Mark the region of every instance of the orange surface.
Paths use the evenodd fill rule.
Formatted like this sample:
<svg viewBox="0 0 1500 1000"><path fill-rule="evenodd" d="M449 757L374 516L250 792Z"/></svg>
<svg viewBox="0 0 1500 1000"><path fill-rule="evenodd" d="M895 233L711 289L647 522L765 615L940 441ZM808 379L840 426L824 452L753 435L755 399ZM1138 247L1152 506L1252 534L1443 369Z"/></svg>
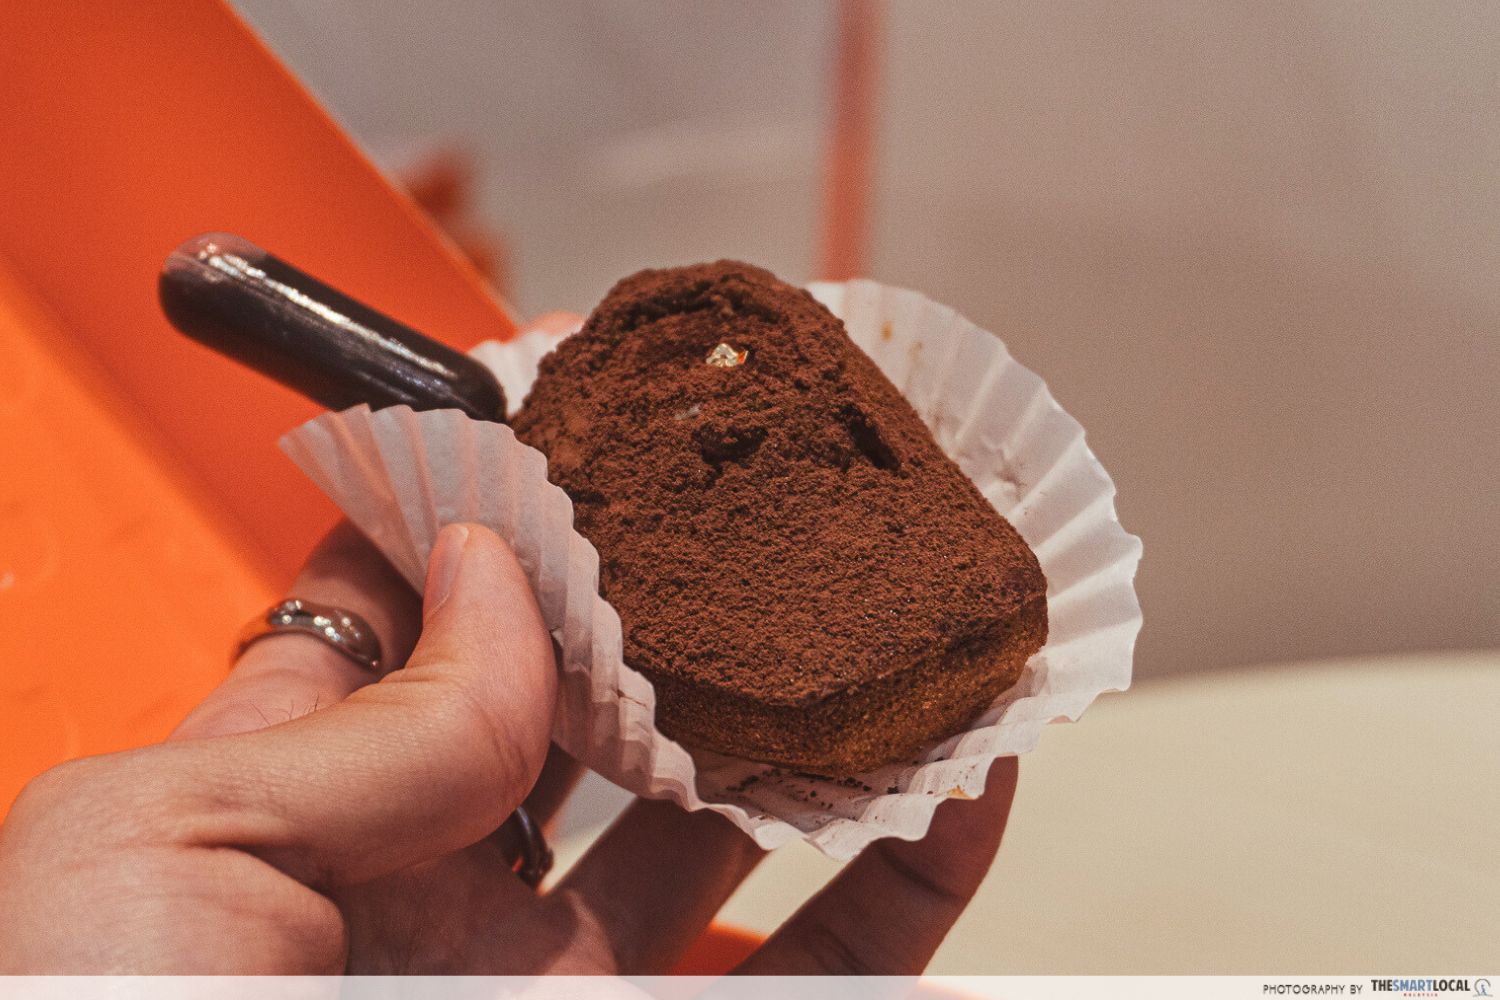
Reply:
<svg viewBox="0 0 1500 1000"><path fill-rule="evenodd" d="M823 280L842 281L867 275L871 201L878 90L880 10L875 0L841 0L838 4L835 69L832 91L833 116L824 168L821 217L819 269Z"/></svg>
<svg viewBox="0 0 1500 1000"><path fill-rule="evenodd" d="M208 230L235 231L347 292L457 347L511 334L514 326L474 273L404 197L398 194L228 8L217 0L63 0L0 5L0 256L99 363L243 532L250 557L286 577L332 518L331 508L273 447L278 434L315 413L313 406L183 339L168 328L155 305L155 275L163 258L181 239Z"/></svg>
<svg viewBox="0 0 1500 1000"><path fill-rule="evenodd" d="M229 640L248 616L271 600L275 588L245 561L241 542L204 511L148 429L132 418L101 371L28 293L0 269L0 455L5 475L0 476L0 719L0 816L26 779L66 758L130 747L164 734L224 675Z"/></svg>
<svg viewBox="0 0 1500 1000"><path fill-rule="evenodd" d="M763 940L760 936L732 926L715 924L710 926L694 943L671 971L672 975L697 976L709 976L726 974L737 966L759 947Z"/></svg>
<svg viewBox="0 0 1500 1000"><path fill-rule="evenodd" d="M158 740L223 674L237 627L281 588L336 512L274 447L279 434L316 412L311 404L183 339L165 324L155 302L155 276L163 258L181 239L212 228L236 231L410 324L460 346L513 333L513 324L469 265L381 175L227 7L217 0L65 0L55 3L0 3L0 508L0 816L27 779L64 758Z"/></svg>

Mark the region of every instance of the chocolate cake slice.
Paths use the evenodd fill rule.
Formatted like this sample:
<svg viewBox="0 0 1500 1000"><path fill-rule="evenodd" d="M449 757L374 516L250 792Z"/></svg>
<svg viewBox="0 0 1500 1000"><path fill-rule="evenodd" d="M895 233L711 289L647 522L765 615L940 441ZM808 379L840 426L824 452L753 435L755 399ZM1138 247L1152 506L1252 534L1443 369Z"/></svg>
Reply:
<svg viewBox="0 0 1500 1000"><path fill-rule="evenodd" d="M573 498L577 528L600 552L602 593L621 614L626 661L655 686L659 729L683 744L821 774L848 775L907 758L961 729L1013 682L1047 637L1046 583L1034 554L939 447L908 402L846 335L841 322L806 293L749 264L719 263L637 273L616 285L579 332L543 360L531 394L513 424L518 436L548 456L550 478Z"/></svg>

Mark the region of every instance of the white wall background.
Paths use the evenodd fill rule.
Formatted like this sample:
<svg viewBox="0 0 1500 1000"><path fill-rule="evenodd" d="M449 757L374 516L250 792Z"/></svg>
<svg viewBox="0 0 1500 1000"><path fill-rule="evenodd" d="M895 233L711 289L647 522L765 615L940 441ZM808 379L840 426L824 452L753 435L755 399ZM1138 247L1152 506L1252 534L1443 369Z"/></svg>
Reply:
<svg viewBox="0 0 1500 1000"><path fill-rule="evenodd" d="M1146 540L1140 587L1147 618L1138 661L1141 674L1375 650L1500 644L1500 55L1500 7L1457 3L1006 4L888 3L873 277L926 290L1000 333L1080 419L1119 485L1122 520ZM731 255L766 264L794 281L809 277L833 22L829 4L463 0L417 5L388 0L237 0L241 9L367 147L386 160L423 141L461 139L485 163L480 210L512 245L519 309L588 308L616 278L641 266Z"/></svg>

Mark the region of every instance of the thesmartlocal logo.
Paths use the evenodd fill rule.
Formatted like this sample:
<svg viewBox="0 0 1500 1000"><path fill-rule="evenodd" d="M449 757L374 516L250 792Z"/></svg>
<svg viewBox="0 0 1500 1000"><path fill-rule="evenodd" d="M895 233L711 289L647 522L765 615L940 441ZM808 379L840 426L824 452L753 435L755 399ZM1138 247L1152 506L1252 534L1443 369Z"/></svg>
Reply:
<svg viewBox="0 0 1500 1000"><path fill-rule="evenodd" d="M1391 979L1371 979L1371 992L1398 992L1410 996L1437 996L1442 994L1486 997L1490 995L1488 979L1473 980L1458 978L1391 978Z"/></svg>

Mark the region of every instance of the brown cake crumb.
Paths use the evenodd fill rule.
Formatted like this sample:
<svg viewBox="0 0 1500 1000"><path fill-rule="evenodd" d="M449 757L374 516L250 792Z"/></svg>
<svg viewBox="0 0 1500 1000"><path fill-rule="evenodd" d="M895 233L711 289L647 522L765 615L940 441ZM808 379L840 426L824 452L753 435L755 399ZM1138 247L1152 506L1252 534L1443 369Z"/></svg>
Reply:
<svg viewBox="0 0 1500 1000"><path fill-rule="evenodd" d="M622 616L626 661L654 683L661 730L687 744L820 773L849 774L905 757L960 729L1013 681L1046 637L1045 581L1033 553L937 445L911 406L846 335L841 322L805 292L747 264L720 263L635 274L616 285L583 327L543 361L534 388L513 424L519 437L549 456L549 477L573 497L577 528L601 553L601 589Z"/></svg>

